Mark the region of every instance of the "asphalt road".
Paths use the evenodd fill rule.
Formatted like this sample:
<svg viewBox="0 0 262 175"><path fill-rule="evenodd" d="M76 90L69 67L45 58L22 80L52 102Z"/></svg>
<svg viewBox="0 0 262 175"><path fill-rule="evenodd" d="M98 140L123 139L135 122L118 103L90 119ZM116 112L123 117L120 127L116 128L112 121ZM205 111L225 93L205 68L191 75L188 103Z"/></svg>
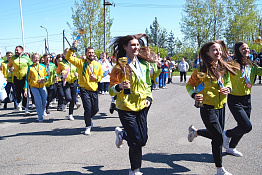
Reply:
<svg viewBox="0 0 262 175"><path fill-rule="evenodd" d="M74 112L75 121L69 121L65 117L69 112L58 112L54 106L50 111L49 120L43 123L37 123L37 116L35 110L31 110L32 116L24 117L22 113L12 111L13 104L8 104L8 110L1 110L0 117L0 174L7 175L39 174L44 175L58 174L67 175L92 174L99 175L127 175L130 168L128 156L128 147L126 143L119 150L115 145L115 137L114 130L116 126L121 126L117 113L109 114L109 107L111 99L109 95L99 95L99 106L100 110L93 120L94 126L89 137L82 134L85 127L83 117L83 108L81 107ZM204 175L215 174L216 170L213 161L211 151L211 144L210 140L202 137L198 137L191 143L187 142L188 127L192 124L197 128L202 128L204 127L199 114L199 110L193 106L194 103L186 91L184 83L179 83L178 77L173 77L173 84L168 84L168 89L161 89L153 92L154 100L148 116L149 140L143 150L143 159L141 171L146 175L195 174ZM261 105L262 93L262 85L255 85L252 90L252 109L251 118L253 126L253 130L243 137L237 148L245 155L240 158L223 153L223 166L231 173L235 175L262 175L262 135L261 131L262 125ZM236 123L232 115L227 108L226 111L226 129L234 127Z"/></svg>

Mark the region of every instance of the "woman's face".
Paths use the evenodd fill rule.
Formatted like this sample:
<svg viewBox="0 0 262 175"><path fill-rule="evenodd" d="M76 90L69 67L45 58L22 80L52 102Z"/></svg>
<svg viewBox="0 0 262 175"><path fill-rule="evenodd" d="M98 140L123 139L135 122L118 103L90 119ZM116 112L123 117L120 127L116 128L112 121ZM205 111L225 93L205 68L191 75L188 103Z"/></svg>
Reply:
<svg viewBox="0 0 262 175"><path fill-rule="evenodd" d="M214 44L209 47L209 51L207 53L208 56L211 57L212 61L216 61L215 62L219 59L220 59L222 55L222 51L220 45L216 43Z"/></svg>
<svg viewBox="0 0 262 175"><path fill-rule="evenodd" d="M33 63L39 63L39 55L34 55L32 58Z"/></svg>
<svg viewBox="0 0 262 175"><path fill-rule="evenodd" d="M239 50L243 57L248 58L250 54L250 50L247 44L246 43L242 44L239 48Z"/></svg>
<svg viewBox="0 0 262 175"><path fill-rule="evenodd" d="M139 43L137 39L133 39L129 41L128 44L123 46L124 50L125 49L127 56L132 57L137 56L139 54L139 50L140 48Z"/></svg>

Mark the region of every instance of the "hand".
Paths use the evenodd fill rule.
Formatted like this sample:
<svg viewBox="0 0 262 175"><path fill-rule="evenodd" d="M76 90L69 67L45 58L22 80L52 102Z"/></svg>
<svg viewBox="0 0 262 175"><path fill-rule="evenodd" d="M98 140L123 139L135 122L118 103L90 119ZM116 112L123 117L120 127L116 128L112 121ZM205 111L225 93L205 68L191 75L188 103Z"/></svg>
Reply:
<svg viewBox="0 0 262 175"><path fill-rule="evenodd" d="M161 62L157 61L156 62L158 67L161 67Z"/></svg>
<svg viewBox="0 0 262 175"><path fill-rule="evenodd" d="M93 74L90 75L90 80L92 81L96 81L97 79L97 77Z"/></svg>
<svg viewBox="0 0 262 175"><path fill-rule="evenodd" d="M78 46L76 45L80 42L77 40L75 40L75 42L74 40L72 44L75 46Z"/></svg>
<svg viewBox="0 0 262 175"><path fill-rule="evenodd" d="M225 95L229 93L230 93L230 92L229 88L225 87L220 89L220 93L223 95Z"/></svg>
<svg viewBox="0 0 262 175"><path fill-rule="evenodd" d="M145 102L145 106L148 107L149 107L151 103L149 102L151 101L147 100Z"/></svg>
<svg viewBox="0 0 262 175"><path fill-rule="evenodd" d="M201 94L196 94L194 99L195 99L196 102L199 102L203 101L203 95Z"/></svg>
<svg viewBox="0 0 262 175"><path fill-rule="evenodd" d="M76 72L73 74L77 77L78 77L78 73Z"/></svg>
<svg viewBox="0 0 262 175"><path fill-rule="evenodd" d="M124 89L130 89L130 81L126 80L124 81L123 82L119 84L119 88Z"/></svg>
<svg viewBox="0 0 262 175"><path fill-rule="evenodd" d="M24 93L24 97L27 97L27 90L25 90Z"/></svg>
<svg viewBox="0 0 262 175"><path fill-rule="evenodd" d="M11 67L10 70L10 72L13 72L14 71L14 67Z"/></svg>

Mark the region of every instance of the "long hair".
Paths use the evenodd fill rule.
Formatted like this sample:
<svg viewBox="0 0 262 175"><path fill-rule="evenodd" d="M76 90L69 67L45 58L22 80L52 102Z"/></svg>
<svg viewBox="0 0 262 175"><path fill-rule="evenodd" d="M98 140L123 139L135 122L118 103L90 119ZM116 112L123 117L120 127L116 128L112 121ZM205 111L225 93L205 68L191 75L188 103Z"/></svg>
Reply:
<svg viewBox="0 0 262 175"><path fill-rule="evenodd" d="M229 71L231 74L236 75L236 74L235 70L238 69L239 71L239 66L238 64L234 64L233 61L230 61L226 62L227 58L229 57L227 47L226 49L225 43L221 40L216 40L207 43L202 46L199 52L199 58L201 58L203 62L200 62L200 71L204 72L211 76L215 77L217 79L225 74L226 71ZM212 59L207 53L208 52L210 47L215 44L219 44L221 46L222 54L221 59L218 59L218 67L216 64Z"/></svg>
<svg viewBox="0 0 262 175"><path fill-rule="evenodd" d="M126 57L126 52L123 46L127 46L130 40L137 39L139 43L140 47L144 48L146 46L147 49L148 47L148 36L145 34L134 34L136 35L131 35L115 37L112 42L111 46L113 49L113 54L116 58L117 62L116 63L123 71L123 67L122 66L118 64L118 59L122 57ZM151 57L148 57L143 54L139 53L137 57L140 59L150 62L155 62L149 58ZM129 66L126 66L126 70L129 75L131 71ZM145 43L146 41L146 45Z"/></svg>
<svg viewBox="0 0 262 175"><path fill-rule="evenodd" d="M241 66L249 65L252 66L257 66L254 62L247 58L243 57L243 55L241 53L239 48L244 44L248 44L243 41L240 41L238 42L234 45L234 52L235 52L234 56L234 60L236 60L240 65Z"/></svg>

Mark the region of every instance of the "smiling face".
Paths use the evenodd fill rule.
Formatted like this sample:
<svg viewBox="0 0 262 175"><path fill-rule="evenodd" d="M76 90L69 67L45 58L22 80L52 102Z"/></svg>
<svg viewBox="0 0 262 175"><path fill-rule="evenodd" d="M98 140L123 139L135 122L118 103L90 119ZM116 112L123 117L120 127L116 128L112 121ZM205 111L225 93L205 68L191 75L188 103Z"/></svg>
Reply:
<svg viewBox="0 0 262 175"><path fill-rule="evenodd" d="M39 56L40 55L36 54L34 55L33 55L32 59L33 63L39 63Z"/></svg>
<svg viewBox="0 0 262 175"><path fill-rule="evenodd" d="M92 61L93 59L94 61L94 54L95 56L94 51L94 49L87 49L86 53L85 54L88 59Z"/></svg>
<svg viewBox="0 0 262 175"><path fill-rule="evenodd" d="M15 55L19 57L22 56L23 50L21 47L16 47L15 50Z"/></svg>
<svg viewBox="0 0 262 175"><path fill-rule="evenodd" d="M214 44L209 47L209 52L208 50L207 54L212 60L213 61L217 62L218 60L219 59L220 59L222 55L222 51L220 45L216 43Z"/></svg>
<svg viewBox="0 0 262 175"><path fill-rule="evenodd" d="M124 50L125 48L126 54L129 58L132 58L138 55L139 54L139 50L140 48L139 43L137 39L133 39L129 41L127 45L123 45Z"/></svg>
<svg viewBox="0 0 262 175"><path fill-rule="evenodd" d="M239 50L241 54L244 58L248 58L250 54L250 50L247 44L245 43L243 44L239 47Z"/></svg>

